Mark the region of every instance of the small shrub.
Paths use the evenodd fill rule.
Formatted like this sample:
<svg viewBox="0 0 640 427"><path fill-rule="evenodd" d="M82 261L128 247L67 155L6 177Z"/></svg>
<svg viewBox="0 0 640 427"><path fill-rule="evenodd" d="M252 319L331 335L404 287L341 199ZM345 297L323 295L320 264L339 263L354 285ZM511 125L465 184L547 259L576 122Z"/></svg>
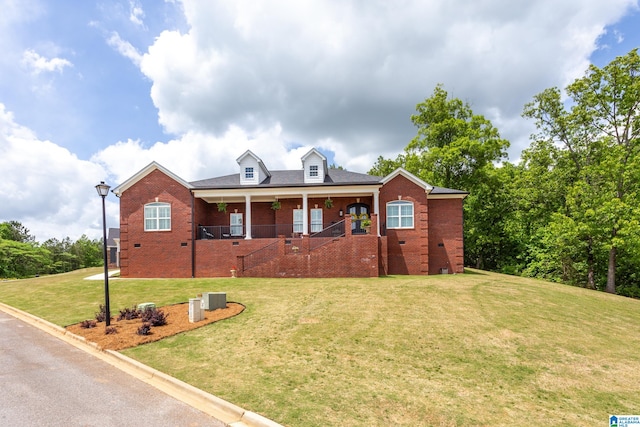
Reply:
<svg viewBox="0 0 640 427"><path fill-rule="evenodd" d="M151 324L147 322L145 322L144 324L137 329L137 334L140 335L149 335L151 332Z"/></svg>
<svg viewBox="0 0 640 427"><path fill-rule="evenodd" d="M141 314L141 311L137 309L135 305L131 308L127 308L120 310L120 313L118 317L118 321L125 320L130 320L139 318Z"/></svg>
<svg viewBox="0 0 640 427"><path fill-rule="evenodd" d="M105 334L108 335L113 334L117 334L117 329L115 327L111 326L106 328L105 329Z"/></svg>
<svg viewBox="0 0 640 427"><path fill-rule="evenodd" d="M81 322L80 326L85 329L93 328L96 327L97 323L96 320L94 320L88 319L90 320L85 320Z"/></svg>
<svg viewBox="0 0 640 427"><path fill-rule="evenodd" d="M147 309L143 311L141 317L143 322L147 322L151 324L151 326L161 326L166 325L168 315L161 310L154 308L150 308L152 309Z"/></svg>
<svg viewBox="0 0 640 427"><path fill-rule="evenodd" d="M105 322L106 320L106 306L105 306L101 304L99 307L99 311L95 313L95 318L97 322Z"/></svg>

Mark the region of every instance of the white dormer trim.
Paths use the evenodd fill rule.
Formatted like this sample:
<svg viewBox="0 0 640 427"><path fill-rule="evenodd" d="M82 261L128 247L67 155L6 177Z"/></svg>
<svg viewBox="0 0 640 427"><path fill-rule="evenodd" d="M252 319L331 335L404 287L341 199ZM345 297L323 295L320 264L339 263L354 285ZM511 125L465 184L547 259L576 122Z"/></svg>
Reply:
<svg viewBox="0 0 640 427"><path fill-rule="evenodd" d="M403 168L400 167L382 179L381 182L384 186L386 184L398 176L402 176L406 178L418 186L424 189L427 194L428 194L433 190L432 186L414 175Z"/></svg>
<svg viewBox="0 0 640 427"><path fill-rule="evenodd" d="M324 155L314 148L313 148L301 158L304 172L304 181L306 184L323 183L328 172L327 159Z"/></svg>
<svg viewBox="0 0 640 427"><path fill-rule="evenodd" d="M271 175L261 159L249 150L248 150L240 156L236 160L240 167L240 185L258 185Z"/></svg>
<svg viewBox="0 0 640 427"><path fill-rule="evenodd" d="M159 170L160 171L175 181L179 183L188 189L192 189L193 186L167 169L162 166L157 162L153 161L130 178L112 190L112 191L116 196L120 197L124 191L128 189L155 170Z"/></svg>

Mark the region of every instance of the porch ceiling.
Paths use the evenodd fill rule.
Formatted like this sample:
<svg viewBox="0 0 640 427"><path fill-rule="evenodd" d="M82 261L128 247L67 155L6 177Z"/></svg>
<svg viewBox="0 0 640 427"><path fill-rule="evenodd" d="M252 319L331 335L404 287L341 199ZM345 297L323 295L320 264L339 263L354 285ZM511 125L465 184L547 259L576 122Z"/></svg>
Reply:
<svg viewBox="0 0 640 427"><path fill-rule="evenodd" d="M323 197L363 197L370 196L379 191L380 185L361 185L359 186L305 187L270 188L222 189L213 189L193 190L194 197L202 199L209 203L217 203L223 201L227 203L241 203L245 202L245 197L250 194L252 202L270 202L276 199L300 199L306 194L308 198Z"/></svg>

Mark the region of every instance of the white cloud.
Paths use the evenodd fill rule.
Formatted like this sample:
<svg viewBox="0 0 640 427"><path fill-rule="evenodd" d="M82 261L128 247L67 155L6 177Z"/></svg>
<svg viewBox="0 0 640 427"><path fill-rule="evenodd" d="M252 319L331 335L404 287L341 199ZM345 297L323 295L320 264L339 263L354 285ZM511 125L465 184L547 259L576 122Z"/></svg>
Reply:
<svg viewBox="0 0 640 427"><path fill-rule="evenodd" d="M117 32L112 32L110 36L107 40L107 44L113 48L123 56L131 60L135 65L139 66L141 61L142 56L134 46L130 43L122 39Z"/></svg>
<svg viewBox="0 0 640 427"><path fill-rule="evenodd" d="M20 221L40 243L51 237L60 239L68 236L75 240L83 234L99 239L102 228L101 203L94 187L98 182L105 179L105 173L101 166L91 162L80 160L66 149L48 141L39 140L32 131L16 123L12 113L6 110L4 105L0 103L0 156L2 163L0 170L0 180L3 184L0 188L0 222L14 220ZM114 199L107 202L109 226L118 226L118 206Z"/></svg>
<svg viewBox="0 0 640 427"><path fill-rule="evenodd" d="M144 27L143 19L145 15L141 4L137 1L130 1L129 4L130 9L130 13L129 20L137 26Z"/></svg>
<svg viewBox="0 0 640 427"><path fill-rule="evenodd" d="M167 131L177 136L191 132L216 136L218 142L232 125L250 134L279 124L282 130L277 150L291 146L327 144L334 148L341 165L368 169L378 156L401 151L416 133L409 120L416 104L432 94L435 85L442 82L451 95L469 102L476 113L496 116L509 123L519 120L523 105L548 86L562 86L581 75L588 65L588 59L606 25L616 21L634 2L627 0L607 2L575 0L558 3L554 0L523 3L496 0L478 3L458 1L406 1L401 6L378 2L330 2L249 1L219 2L183 0L184 11L191 30L187 32L163 31L139 61L141 71L153 82L151 96L158 110L159 120ZM511 125L501 133L514 143L512 153L519 154L528 138L516 133L527 125Z"/></svg>
<svg viewBox="0 0 640 427"><path fill-rule="evenodd" d="M71 62L65 59L56 57L49 59L47 59L33 50L29 49L23 53L22 62L31 72L32 74L37 75L44 72L55 72L62 73L65 67L72 67L73 65Z"/></svg>
<svg viewBox="0 0 640 427"><path fill-rule="evenodd" d="M238 173L238 166L235 159L245 151L249 149L262 158L268 168L275 170L279 169L300 168L300 155L295 159L281 144L282 135L279 126L262 130L258 133L250 135L240 128L233 126L229 130L219 137L192 132L185 134L179 139L172 140L166 143L158 142L149 147L145 147L138 141L130 140L112 145L94 155L90 160L107 168L116 183L121 183L153 161L156 161L185 180L191 181L229 174Z"/></svg>
<svg viewBox="0 0 640 427"><path fill-rule="evenodd" d="M409 0L399 3L353 0L341 1L237 0L233 1L183 0L180 7L145 7L137 0L126 0L114 6L104 6L106 19L91 23L114 50L134 63L151 82L151 95L160 123L171 136L151 144L127 136L94 154L90 160L80 160L69 150L35 135L0 104L0 180L0 221L18 219L41 241L49 237L101 237L100 201L93 187L102 179L114 187L154 160L188 181L237 172L236 157L251 148L271 170L300 168L300 157L313 146L333 157L336 164L365 173L380 155L394 158L416 133L410 119L417 103L430 96L439 82L451 95L470 103L474 111L489 118L512 144L511 159L516 161L532 130L532 124L520 117L524 104L547 87L562 87L585 72L589 58L606 26L617 21L638 0L540 0L535 2L438 0ZM0 43L4 76L20 62L35 74L60 73L72 66L84 75L112 64L83 67L82 59L97 60L96 49L83 57L79 48L93 45L67 44L60 48L42 32L26 43L16 23L42 13L43 4L9 1L6 14L0 15ZM84 104L93 120L111 124L107 109L97 108L99 96L109 97L109 90L124 92L126 87L111 88L100 86L104 92L86 92L93 102ZM107 202L109 226L117 226L118 202L112 195ZM179 21L181 30L157 31L153 42L148 28L174 28ZM79 115L73 117L80 126L91 120ZM184 12L184 21L164 13ZM49 129L37 129L50 139L56 139ZM74 65L61 54L74 53ZM62 89L55 96L74 98Z"/></svg>

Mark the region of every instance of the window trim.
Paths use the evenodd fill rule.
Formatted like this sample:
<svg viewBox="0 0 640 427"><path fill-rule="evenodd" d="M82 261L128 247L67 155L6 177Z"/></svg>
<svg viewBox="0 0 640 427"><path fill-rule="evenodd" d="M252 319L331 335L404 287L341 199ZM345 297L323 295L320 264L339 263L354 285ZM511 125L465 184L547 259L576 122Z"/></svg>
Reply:
<svg viewBox="0 0 640 427"><path fill-rule="evenodd" d="M309 176L315 178L319 177L319 166L317 165L310 165L309 168Z"/></svg>
<svg viewBox="0 0 640 427"><path fill-rule="evenodd" d="M245 167L245 180L253 180L255 179L255 175L254 168L252 167Z"/></svg>
<svg viewBox="0 0 640 427"><path fill-rule="evenodd" d="M171 204L164 202L153 202L144 205L144 231L156 232L157 231L171 231ZM159 216L162 208L168 209L168 216ZM168 220L168 228L161 228L160 225L163 220ZM152 217L148 216L148 210L153 210L156 216ZM154 228L148 227L148 221L152 221L156 224Z"/></svg>
<svg viewBox="0 0 640 427"><path fill-rule="evenodd" d="M292 220L293 218L293 232L296 233L303 233L304 229L304 210L302 209L293 209ZM299 214L299 218L297 219L295 214Z"/></svg>
<svg viewBox="0 0 640 427"><path fill-rule="evenodd" d="M415 229L415 214L414 203L409 201L403 200L394 200L386 204L386 223L387 221L386 229ZM403 215L402 210L402 206L411 206L411 213L407 215ZM390 226L389 223L391 218L396 218L398 225L396 226ZM402 226L404 218L410 218L411 222L411 225ZM390 207L397 208L397 214L393 215L389 212Z"/></svg>
<svg viewBox="0 0 640 427"><path fill-rule="evenodd" d="M323 230L323 209L319 208L314 208L310 209L310 232L313 233L319 232ZM318 214L319 212L319 218L314 218L314 213Z"/></svg>

